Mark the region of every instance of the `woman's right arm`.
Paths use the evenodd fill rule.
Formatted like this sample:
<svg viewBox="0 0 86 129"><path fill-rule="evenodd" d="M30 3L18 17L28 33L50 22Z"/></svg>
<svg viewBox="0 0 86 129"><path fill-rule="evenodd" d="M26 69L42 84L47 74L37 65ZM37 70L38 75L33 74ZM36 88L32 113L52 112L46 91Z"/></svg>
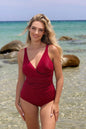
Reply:
<svg viewBox="0 0 86 129"><path fill-rule="evenodd" d="M17 58L18 58L18 79L16 89L16 94L15 105L18 111L24 120L23 116L23 112L20 105L20 94L23 84L25 80L25 76L22 71L23 60L24 56L24 49L20 49L22 50L19 50Z"/></svg>

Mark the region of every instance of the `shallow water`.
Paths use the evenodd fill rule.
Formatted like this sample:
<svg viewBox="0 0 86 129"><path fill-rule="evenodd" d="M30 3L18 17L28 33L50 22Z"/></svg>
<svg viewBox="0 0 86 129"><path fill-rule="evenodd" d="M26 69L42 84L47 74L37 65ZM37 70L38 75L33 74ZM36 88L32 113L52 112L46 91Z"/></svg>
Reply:
<svg viewBox="0 0 86 129"><path fill-rule="evenodd" d="M64 84L62 93L60 101L60 110L59 119L56 125L56 129L86 129L86 36L85 38L86 32L86 21L84 22L54 22L52 23L54 27L57 37L61 37L63 35L67 35L76 39L78 40L70 41L59 42L62 47L64 54L72 54L78 56L80 60L80 66L75 68L67 68L63 69L64 80ZM0 59L0 128L3 129L26 129L26 126L23 120L22 120L15 107L15 98L16 88L18 73L18 65L16 64L9 64L2 62L5 60ZM26 22L14 22L10 23L4 22L5 23L0 23L0 47L1 47L6 44L6 43L16 39L25 42L26 36L27 35L25 35L21 37L16 36L23 31L26 25ZM55 84L55 75L53 78L54 86ZM5 39L4 37L5 34Z"/></svg>
<svg viewBox="0 0 86 129"><path fill-rule="evenodd" d="M86 127L86 79L85 81L86 75L86 65L85 67L86 61L84 56L82 61L82 56L80 57L79 55L81 61L80 66L75 68L69 68L63 69L64 81L64 85L60 101L60 110L59 119L56 125L56 129L85 129ZM15 92L17 80L18 72L18 65L16 64L11 64L13 65L3 63L3 60L0 61L0 66L2 66L0 69L0 127L3 129L23 129L21 128L26 129L26 125L25 124L22 120L15 107ZM53 78L53 79L55 85L55 75Z"/></svg>

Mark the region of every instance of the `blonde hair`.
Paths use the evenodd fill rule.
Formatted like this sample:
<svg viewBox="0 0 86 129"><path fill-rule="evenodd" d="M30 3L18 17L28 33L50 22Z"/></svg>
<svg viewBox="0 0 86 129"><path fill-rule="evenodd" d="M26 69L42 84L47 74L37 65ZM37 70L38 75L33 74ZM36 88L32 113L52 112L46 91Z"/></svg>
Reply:
<svg viewBox="0 0 86 129"><path fill-rule="evenodd" d="M39 21L43 23L45 27L45 32L41 40L43 42L47 44L51 44L57 47L58 50L61 58L62 58L62 50L58 43L57 44L57 40L55 34L55 33L51 24L50 20L43 14L36 14L38 15L33 16L31 20L30 20L28 25L25 29L23 33L23 34L27 31L28 31L27 40L26 39L26 44L30 44L31 42L30 34L29 29L34 21Z"/></svg>

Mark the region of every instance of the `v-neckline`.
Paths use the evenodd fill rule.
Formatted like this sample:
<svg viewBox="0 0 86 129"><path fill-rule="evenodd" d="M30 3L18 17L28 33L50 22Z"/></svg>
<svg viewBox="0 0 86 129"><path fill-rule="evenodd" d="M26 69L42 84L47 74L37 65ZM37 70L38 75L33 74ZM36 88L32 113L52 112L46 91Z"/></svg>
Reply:
<svg viewBox="0 0 86 129"><path fill-rule="evenodd" d="M32 67L36 70L40 63L46 51L47 47L47 44L45 48L45 49L38 63L36 67L35 68L29 59L27 49L26 47L26 52L28 61Z"/></svg>

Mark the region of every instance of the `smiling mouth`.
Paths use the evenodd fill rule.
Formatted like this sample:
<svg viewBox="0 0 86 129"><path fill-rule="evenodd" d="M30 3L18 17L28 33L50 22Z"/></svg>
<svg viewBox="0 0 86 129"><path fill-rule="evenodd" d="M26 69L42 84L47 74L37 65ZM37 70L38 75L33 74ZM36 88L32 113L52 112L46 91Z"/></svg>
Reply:
<svg viewBox="0 0 86 129"><path fill-rule="evenodd" d="M40 36L34 35L33 36L34 38L38 38Z"/></svg>

